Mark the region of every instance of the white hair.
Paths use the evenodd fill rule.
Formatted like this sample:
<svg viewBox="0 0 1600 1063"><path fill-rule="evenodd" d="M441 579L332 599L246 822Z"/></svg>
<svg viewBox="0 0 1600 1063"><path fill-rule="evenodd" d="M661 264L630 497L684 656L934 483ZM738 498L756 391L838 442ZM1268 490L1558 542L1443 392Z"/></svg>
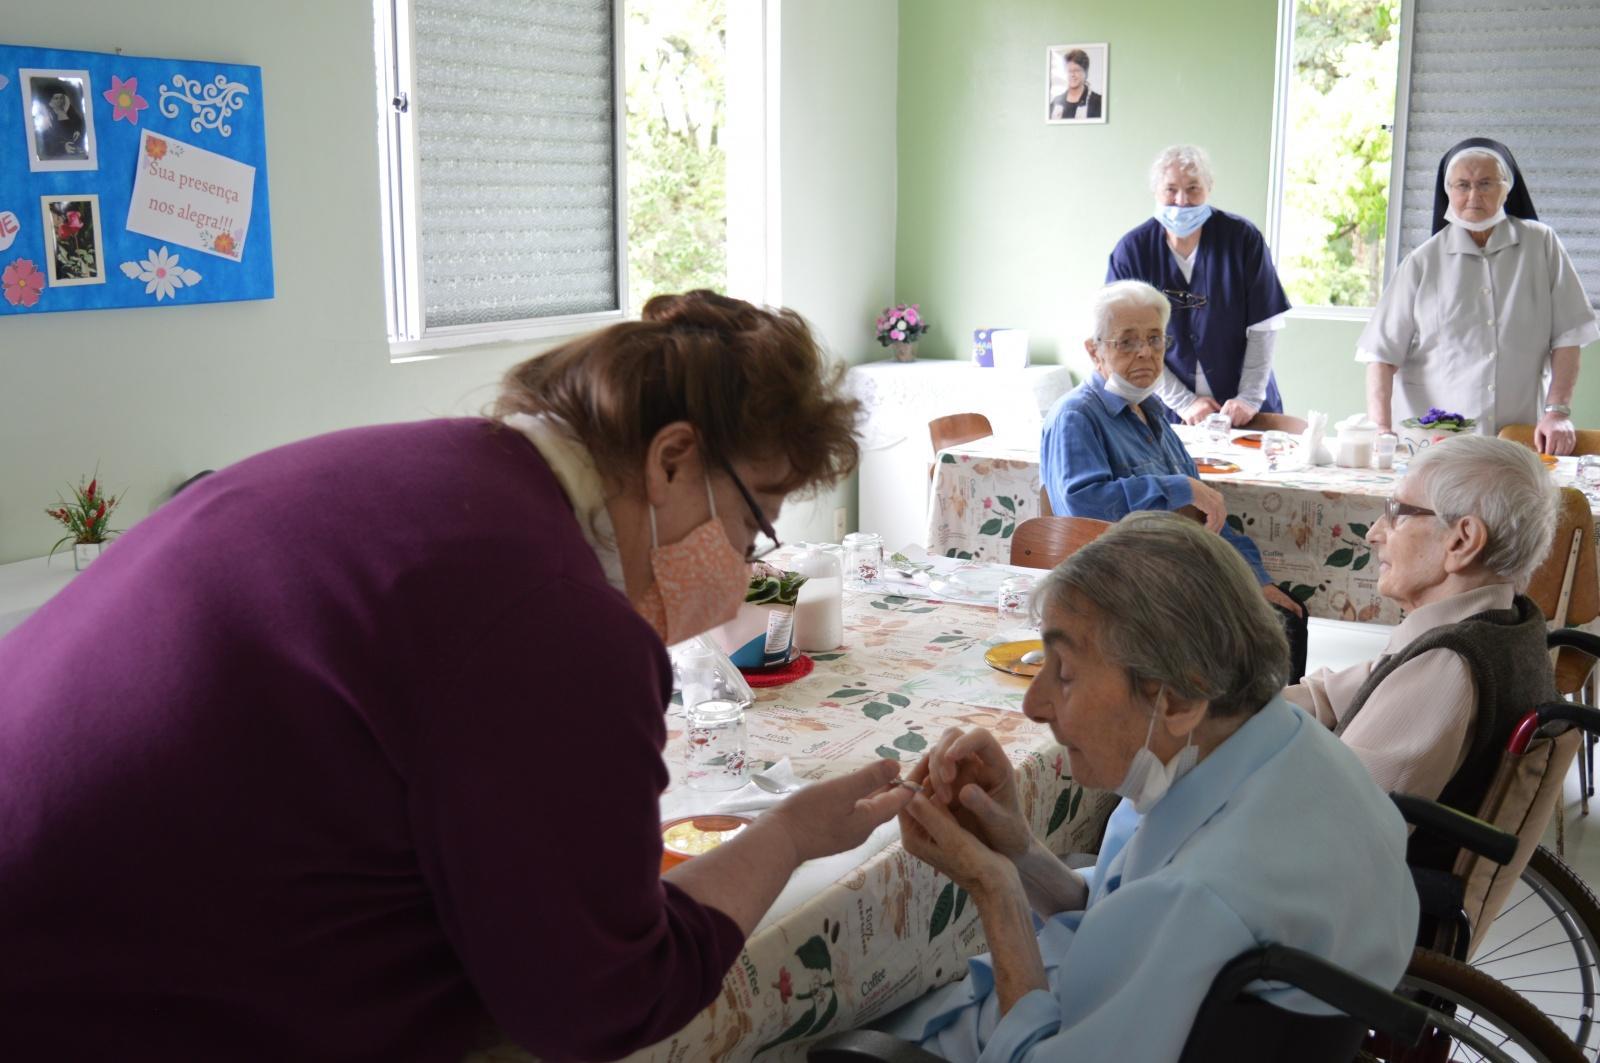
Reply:
<svg viewBox="0 0 1600 1063"><path fill-rule="evenodd" d="M1486 147L1475 146L1465 148L1451 156L1445 169L1445 182L1448 184L1451 175L1458 162L1476 158L1484 158L1492 160L1495 164L1501 181L1508 189L1514 185L1513 173L1505 158L1498 152Z"/></svg>
<svg viewBox="0 0 1600 1063"><path fill-rule="evenodd" d="M1208 193L1213 188L1214 178L1209 158L1202 148L1192 145L1173 145L1163 150L1151 165L1150 184L1152 192L1159 193L1169 169L1178 168L1180 172L1196 176L1204 185Z"/></svg>
<svg viewBox="0 0 1600 1063"><path fill-rule="evenodd" d="M1108 340L1114 338L1111 334L1112 323L1117 311L1130 307L1156 309L1160 311L1161 325L1164 331L1170 321L1171 303L1161 291L1142 281L1122 280L1106 284L1095 293L1091 301L1092 340Z"/></svg>
<svg viewBox="0 0 1600 1063"><path fill-rule="evenodd" d="M1450 524L1465 516L1475 516L1487 526L1487 542L1480 559L1485 566L1522 592L1550 549L1557 522L1559 493L1542 463L1530 448L1506 440L1480 435L1462 435L1426 449L1410 464L1406 479L1419 485L1440 520Z"/></svg>

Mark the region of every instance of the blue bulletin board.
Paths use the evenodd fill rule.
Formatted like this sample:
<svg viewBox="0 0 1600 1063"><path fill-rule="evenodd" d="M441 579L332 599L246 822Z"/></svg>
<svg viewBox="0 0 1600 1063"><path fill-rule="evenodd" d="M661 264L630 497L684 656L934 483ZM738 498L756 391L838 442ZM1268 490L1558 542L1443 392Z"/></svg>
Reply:
<svg viewBox="0 0 1600 1063"><path fill-rule="evenodd" d="M0 45L0 315L263 299L274 294L261 68L249 66Z"/></svg>

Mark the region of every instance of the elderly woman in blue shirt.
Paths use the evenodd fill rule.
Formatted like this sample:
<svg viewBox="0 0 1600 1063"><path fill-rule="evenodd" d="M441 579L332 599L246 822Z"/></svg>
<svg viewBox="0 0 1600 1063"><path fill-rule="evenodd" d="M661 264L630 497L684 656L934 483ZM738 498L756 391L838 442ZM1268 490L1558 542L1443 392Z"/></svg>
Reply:
<svg viewBox="0 0 1600 1063"><path fill-rule="evenodd" d="M1092 889L1033 836L1021 810L1011 764L986 730L948 731L910 776L924 784L900 818L905 847L972 894L992 953L971 961L969 976L890 1015L880 1026L948 1059L1159 1063L1178 1059L1197 1011L1216 973L1234 956L1270 942L1303 949L1384 986L1396 985L1408 962L1416 929L1417 899L1405 861L1406 828L1355 755L1329 731L1281 698L1287 644L1238 554L1184 517L1142 512L1129 517L1053 570L1039 592L1046 660L1025 695L1024 710L1063 743L1076 781L1128 797L1144 816L1117 852L1103 852ZM1277 988L1259 994L1278 1008L1326 1013L1326 1009L1295 989Z"/></svg>
<svg viewBox="0 0 1600 1063"><path fill-rule="evenodd" d="M1267 600L1294 618L1305 615L1301 606L1271 582L1254 541L1226 524L1227 508L1220 492L1201 481L1194 462L1165 416L1167 410L1155 393L1163 372L1163 354L1169 344L1170 302L1159 290L1140 281L1124 280L1104 285L1092 300L1094 333L1084 344L1095 367L1091 378L1058 401L1047 416L1041 443L1041 474L1054 513L1112 521L1138 510L1184 510L1203 517L1206 527L1224 537L1246 561Z"/></svg>

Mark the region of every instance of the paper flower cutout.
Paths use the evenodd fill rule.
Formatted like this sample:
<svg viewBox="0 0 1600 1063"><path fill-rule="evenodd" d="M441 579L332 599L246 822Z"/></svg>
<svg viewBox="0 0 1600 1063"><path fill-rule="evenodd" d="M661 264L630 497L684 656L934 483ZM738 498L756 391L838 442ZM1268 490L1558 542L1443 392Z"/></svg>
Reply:
<svg viewBox="0 0 1600 1063"><path fill-rule="evenodd" d="M164 298L174 296L177 289L197 285L202 276L194 270L180 267L178 256L170 254L166 245L158 250L149 251L144 262L125 262L119 267L126 277L146 283L145 294L155 294L158 302Z"/></svg>
<svg viewBox="0 0 1600 1063"><path fill-rule="evenodd" d="M237 257L237 246L235 238L229 233L224 232L216 236L212 243L212 248L217 254L232 257Z"/></svg>
<svg viewBox="0 0 1600 1063"><path fill-rule="evenodd" d="M103 93L103 98L114 106L113 121L125 119L131 124L138 125L139 111L149 106L147 101L137 93L137 78L130 78L125 81L112 74L112 86Z"/></svg>
<svg viewBox="0 0 1600 1063"><path fill-rule="evenodd" d="M16 259L0 275L0 286L3 286L5 299L13 306L31 307L38 303L45 285L45 278L30 259Z"/></svg>
<svg viewBox="0 0 1600 1063"><path fill-rule="evenodd" d="M168 146L164 139L153 136L147 136L145 144L145 151L153 160L159 160L167 154Z"/></svg>

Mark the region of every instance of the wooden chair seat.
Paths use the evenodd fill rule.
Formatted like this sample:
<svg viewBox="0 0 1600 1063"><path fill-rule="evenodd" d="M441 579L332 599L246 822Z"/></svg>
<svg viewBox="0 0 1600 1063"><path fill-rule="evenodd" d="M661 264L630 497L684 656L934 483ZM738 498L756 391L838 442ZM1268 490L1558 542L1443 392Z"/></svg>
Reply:
<svg viewBox="0 0 1600 1063"><path fill-rule="evenodd" d="M1029 518L1018 525L1012 538L1010 560L1011 565L1044 569L1051 569L1080 548L1097 538L1111 527L1111 523L1089 518L1054 516Z"/></svg>

